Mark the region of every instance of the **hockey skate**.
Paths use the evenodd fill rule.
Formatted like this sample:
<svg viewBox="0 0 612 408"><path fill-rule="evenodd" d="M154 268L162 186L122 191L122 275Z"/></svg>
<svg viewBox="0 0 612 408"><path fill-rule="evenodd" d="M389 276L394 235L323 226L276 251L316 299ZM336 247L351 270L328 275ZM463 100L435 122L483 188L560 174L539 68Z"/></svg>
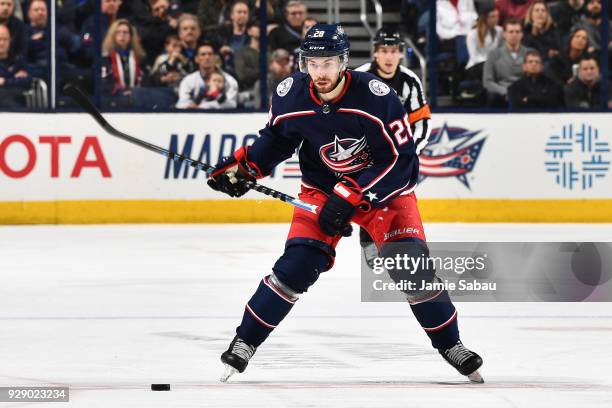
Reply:
<svg viewBox="0 0 612 408"><path fill-rule="evenodd" d="M483 362L482 358L479 355L465 347L460 340L452 347L447 349L438 349L439 352L447 362L451 365L461 374L467 376L470 381L474 383L484 383L484 380L477 370L482 366Z"/></svg>
<svg viewBox="0 0 612 408"><path fill-rule="evenodd" d="M230 344L228 350L221 355L221 360L225 366L225 370L220 380L221 382L225 382L233 375L237 372L242 373L246 368L250 359L256 351L256 347L251 346L246 343L236 335Z"/></svg>

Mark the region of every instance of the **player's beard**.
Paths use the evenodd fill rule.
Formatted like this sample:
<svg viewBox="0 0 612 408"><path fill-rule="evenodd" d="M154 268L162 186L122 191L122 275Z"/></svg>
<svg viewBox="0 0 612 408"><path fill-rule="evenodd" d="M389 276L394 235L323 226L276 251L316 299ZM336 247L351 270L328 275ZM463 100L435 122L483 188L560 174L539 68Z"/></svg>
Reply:
<svg viewBox="0 0 612 408"><path fill-rule="evenodd" d="M313 80L314 86L319 95L329 93L333 91L338 87L341 82L344 75L344 71L341 71L335 81L327 77L321 77ZM321 85L320 82L325 82Z"/></svg>
<svg viewBox="0 0 612 408"><path fill-rule="evenodd" d="M329 78L318 78L314 83L315 88L319 94L326 94L333 91L335 87L338 85ZM322 85L321 82L325 82Z"/></svg>

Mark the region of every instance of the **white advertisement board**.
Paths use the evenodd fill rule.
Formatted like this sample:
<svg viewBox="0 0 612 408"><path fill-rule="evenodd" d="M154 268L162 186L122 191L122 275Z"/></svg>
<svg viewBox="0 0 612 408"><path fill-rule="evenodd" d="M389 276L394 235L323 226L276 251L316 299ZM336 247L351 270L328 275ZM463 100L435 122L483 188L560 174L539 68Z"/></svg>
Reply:
<svg viewBox="0 0 612 408"><path fill-rule="evenodd" d="M420 198L521 199L551 199L612 198L611 152L612 134L612 115L604 114L435 114L429 145L421 157L421 180L417 193ZM204 174L107 134L86 114L0 114L0 201L108 200L198 200L227 198L206 187ZM141 139L213 164L242 144L250 144L267 120L267 114L206 114L107 114L107 118L118 129ZM261 183L290 194L296 194L299 188L299 165L294 157L277 167L274 175ZM246 198L261 198L254 191Z"/></svg>

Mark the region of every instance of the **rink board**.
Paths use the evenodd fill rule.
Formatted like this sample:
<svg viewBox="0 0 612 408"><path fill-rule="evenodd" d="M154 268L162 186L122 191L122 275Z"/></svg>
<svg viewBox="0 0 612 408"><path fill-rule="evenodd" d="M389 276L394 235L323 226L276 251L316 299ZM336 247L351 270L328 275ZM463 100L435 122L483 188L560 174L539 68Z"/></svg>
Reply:
<svg viewBox="0 0 612 408"><path fill-rule="evenodd" d="M200 222L282 222L290 220L292 207L252 191L242 199L228 200L205 185L205 174L105 134L89 116L82 114L0 114L0 223L10 224L33 223ZM421 159L422 180L417 190L421 212L425 221L504 222L612 222L611 123L609 114L436 114L429 149ZM267 120L267 114L208 114L108 114L109 121L123 132L211 164L240 146L252 143ZM299 165L295 156L283 163L261 183L294 196L299 190Z"/></svg>

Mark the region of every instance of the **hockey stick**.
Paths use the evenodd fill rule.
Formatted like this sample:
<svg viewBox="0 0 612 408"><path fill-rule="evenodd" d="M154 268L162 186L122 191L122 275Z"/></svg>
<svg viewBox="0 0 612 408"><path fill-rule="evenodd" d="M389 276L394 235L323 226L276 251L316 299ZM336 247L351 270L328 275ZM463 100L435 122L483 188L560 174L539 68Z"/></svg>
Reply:
<svg viewBox="0 0 612 408"><path fill-rule="evenodd" d="M210 175L215 169L213 166L190 158L155 145L124 133L111 126L91 101L76 85L68 84L63 89L64 94L69 96L91 116L95 119L98 124L108 133L114 136L149 150L160 154L169 159L179 162L184 162L190 166L203 171ZM319 207L313 204L310 204L286 194L259 184L254 181L247 181L246 184L249 188L315 214L317 214Z"/></svg>

